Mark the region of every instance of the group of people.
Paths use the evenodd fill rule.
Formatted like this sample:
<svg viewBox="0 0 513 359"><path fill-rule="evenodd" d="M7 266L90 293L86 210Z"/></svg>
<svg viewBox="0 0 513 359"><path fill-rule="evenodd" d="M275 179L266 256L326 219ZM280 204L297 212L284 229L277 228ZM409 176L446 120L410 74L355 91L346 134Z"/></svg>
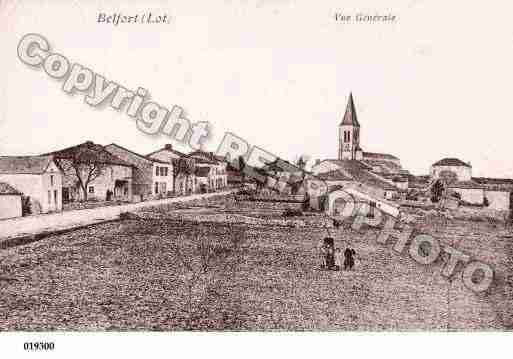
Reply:
<svg viewBox="0 0 513 359"><path fill-rule="evenodd" d="M321 269L334 270L338 271L343 269L346 270L352 270L355 264L355 257L356 253L354 249L348 247L342 252L341 248L335 248L333 238L325 237L321 245L320 249Z"/></svg>

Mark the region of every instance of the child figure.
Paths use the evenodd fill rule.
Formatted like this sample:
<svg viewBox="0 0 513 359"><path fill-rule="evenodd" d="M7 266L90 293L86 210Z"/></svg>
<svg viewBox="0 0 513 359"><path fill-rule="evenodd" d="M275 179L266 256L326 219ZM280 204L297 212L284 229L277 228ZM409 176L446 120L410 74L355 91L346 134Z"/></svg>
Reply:
<svg viewBox="0 0 513 359"><path fill-rule="evenodd" d="M337 271L341 270L343 263L343 254L340 248L336 248L335 253L335 265L334 270L338 270Z"/></svg>
<svg viewBox="0 0 513 359"><path fill-rule="evenodd" d="M326 269L327 265L327 248L325 244L322 244L319 248L319 252L321 264L321 269Z"/></svg>

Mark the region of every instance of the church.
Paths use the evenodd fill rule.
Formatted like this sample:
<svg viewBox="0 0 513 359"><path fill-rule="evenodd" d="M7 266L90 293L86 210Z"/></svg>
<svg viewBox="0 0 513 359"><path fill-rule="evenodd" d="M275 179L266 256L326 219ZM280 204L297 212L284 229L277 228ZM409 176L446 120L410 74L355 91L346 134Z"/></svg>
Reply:
<svg viewBox="0 0 513 359"><path fill-rule="evenodd" d="M488 207L499 210L509 210L513 191L513 180L492 178L472 177L472 165L457 158L444 158L432 164L428 175L417 176L410 174L408 170L402 168L400 159L392 154L368 152L363 149L361 143L361 126L358 118L352 93L350 93L344 114L338 126L338 154L337 158L318 160L312 168L312 173L325 182L329 189L352 188L377 198L393 200L398 200L415 197L419 194L425 198L430 196L430 188L437 181L442 181L446 194L453 196L461 203L470 205Z"/></svg>
<svg viewBox="0 0 513 359"><path fill-rule="evenodd" d="M408 171L403 170L399 158L391 154L364 151L361 144L361 129L356 110L352 92L349 97L344 115L338 127L338 157L317 162L312 168L312 172L319 178L327 182L329 186L356 186L361 190L382 198L391 198L399 192L407 189L407 179Z"/></svg>

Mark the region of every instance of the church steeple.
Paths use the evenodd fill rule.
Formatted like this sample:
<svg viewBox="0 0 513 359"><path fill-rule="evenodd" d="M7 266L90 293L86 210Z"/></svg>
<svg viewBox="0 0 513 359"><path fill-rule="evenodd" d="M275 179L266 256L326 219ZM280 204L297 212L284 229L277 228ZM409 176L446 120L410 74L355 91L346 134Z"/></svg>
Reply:
<svg viewBox="0 0 513 359"><path fill-rule="evenodd" d="M361 160L363 154L359 144L360 136L360 125L358 121L352 93L350 93L344 116L339 126L339 159L344 160Z"/></svg>
<svg viewBox="0 0 513 359"><path fill-rule="evenodd" d="M356 127L360 127L360 125L358 121L352 93L350 93L344 116L341 123L340 122L340 126L345 125L351 125Z"/></svg>

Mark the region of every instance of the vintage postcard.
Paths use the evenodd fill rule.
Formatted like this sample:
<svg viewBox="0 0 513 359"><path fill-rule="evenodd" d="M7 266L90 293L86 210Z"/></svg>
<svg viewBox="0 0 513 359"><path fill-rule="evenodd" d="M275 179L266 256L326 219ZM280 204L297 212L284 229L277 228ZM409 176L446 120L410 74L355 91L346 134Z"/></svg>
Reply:
<svg viewBox="0 0 513 359"><path fill-rule="evenodd" d="M364 1L225 0L221 1L95 1L1 0L0 5L0 283L0 338L30 332L16 349L22 352L58 352L60 341L47 333L157 336L161 332L321 333L325 335L373 332L372 338L392 332L495 332L498 336L513 329L513 182L510 91L512 81L513 39L509 5L418 0Z"/></svg>

